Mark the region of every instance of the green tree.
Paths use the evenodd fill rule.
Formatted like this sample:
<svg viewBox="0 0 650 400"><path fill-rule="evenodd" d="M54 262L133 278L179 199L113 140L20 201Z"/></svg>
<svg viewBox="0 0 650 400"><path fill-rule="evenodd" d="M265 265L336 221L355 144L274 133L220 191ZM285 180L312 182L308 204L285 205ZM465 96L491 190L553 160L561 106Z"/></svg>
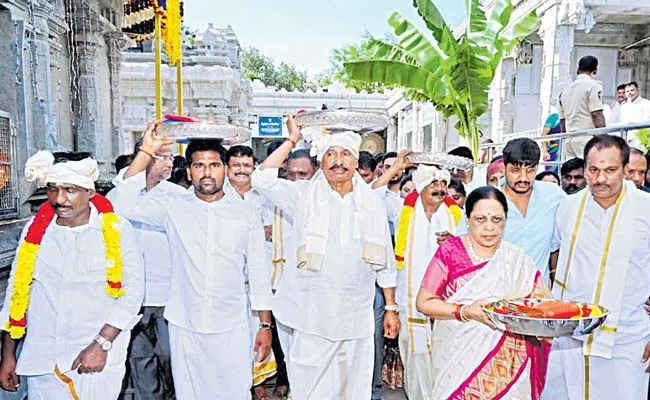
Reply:
<svg viewBox="0 0 650 400"><path fill-rule="evenodd" d="M267 86L276 88L277 90L284 89L290 92L295 91L306 91L307 89L316 90L316 85L310 81L306 72L298 70L294 65L281 62L277 64L273 59L265 55L258 49L251 47L242 51L242 68L246 77L252 80L257 79L264 83Z"/></svg>
<svg viewBox="0 0 650 400"><path fill-rule="evenodd" d="M351 78L344 67L345 63L354 62L369 59L372 55L372 49L369 45L373 39L369 32L365 32L360 41L356 43L347 44L338 49L332 49L329 58L330 66L315 77L320 87L325 87L330 85L335 82L340 82L346 87L354 89L358 92L363 91L370 93L378 92L383 93L388 86L378 82L370 82L359 80L355 80ZM384 39L385 41L395 43L396 38L388 33Z"/></svg>
<svg viewBox="0 0 650 400"><path fill-rule="evenodd" d="M538 21L537 15L533 12L516 21L511 19L514 8L511 0L494 0L488 14L477 0L465 0L466 20L464 30L459 37L455 37L436 6L429 0L411 0L431 35L425 34L397 11L387 19L397 38L397 44L373 38L368 44L368 52L372 55L364 60L345 63L345 70L350 79L404 87L411 98L430 101L445 118L455 116L459 119L455 127L461 135L467 139L476 159L479 152L479 127L476 120L488 110L488 90L503 56L508 53L533 30Z"/></svg>

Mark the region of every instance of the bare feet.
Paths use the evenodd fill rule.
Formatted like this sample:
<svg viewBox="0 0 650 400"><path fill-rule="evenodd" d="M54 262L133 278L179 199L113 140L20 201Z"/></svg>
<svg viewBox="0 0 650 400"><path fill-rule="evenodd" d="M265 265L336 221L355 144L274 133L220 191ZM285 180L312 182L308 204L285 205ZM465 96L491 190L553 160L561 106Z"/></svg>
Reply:
<svg viewBox="0 0 650 400"><path fill-rule="evenodd" d="M253 392L254 398L256 400L270 400L270 399L266 390L262 385L258 385L253 388Z"/></svg>
<svg viewBox="0 0 650 400"><path fill-rule="evenodd" d="M287 397L289 389L288 386L284 385L280 385L278 386L277 386L273 393L274 395L283 399Z"/></svg>

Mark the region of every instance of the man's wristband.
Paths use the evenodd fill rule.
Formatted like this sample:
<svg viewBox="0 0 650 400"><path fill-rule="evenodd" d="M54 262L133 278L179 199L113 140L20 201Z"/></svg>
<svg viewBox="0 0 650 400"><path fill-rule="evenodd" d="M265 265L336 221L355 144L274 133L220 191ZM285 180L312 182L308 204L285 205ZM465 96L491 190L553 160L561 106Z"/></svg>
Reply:
<svg viewBox="0 0 650 400"><path fill-rule="evenodd" d="M292 145L292 149L296 147L298 142L299 141L295 141L289 137L288 140L291 144Z"/></svg>
<svg viewBox="0 0 650 400"><path fill-rule="evenodd" d="M262 322L260 323L259 324L259 329L266 329L271 330L271 323L268 323Z"/></svg>
<svg viewBox="0 0 650 400"><path fill-rule="evenodd" d="M155 158L155 156L154 152L149 149L145 147L140 147L139 150L139 152L143 152L143 153L148 155L152 158Z"/></svg>

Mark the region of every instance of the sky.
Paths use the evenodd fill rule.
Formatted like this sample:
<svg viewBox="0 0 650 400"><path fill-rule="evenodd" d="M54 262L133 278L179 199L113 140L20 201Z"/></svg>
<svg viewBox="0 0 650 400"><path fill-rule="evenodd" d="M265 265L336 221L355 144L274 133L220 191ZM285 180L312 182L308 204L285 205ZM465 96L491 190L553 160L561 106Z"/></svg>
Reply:
<svg viewBox="0 0 650 400"><path fill-rule="evenodd" d="M358 42L366 30L374 36L381 37L392 29L387 22L388 17L397 10L413 22L421 20L412 6L412 0L330 0L326 1L264 0L184 0L185 14L184 23L194 29L204 30L211 21L217 27L232 26L243 47L255 47L277 61L283 61L294 65L301 70L305 70L313 76L327 67L330 51L349 43ZM449 24L453 27L464 19L464 2L459 0L433 0Z"/></svg>

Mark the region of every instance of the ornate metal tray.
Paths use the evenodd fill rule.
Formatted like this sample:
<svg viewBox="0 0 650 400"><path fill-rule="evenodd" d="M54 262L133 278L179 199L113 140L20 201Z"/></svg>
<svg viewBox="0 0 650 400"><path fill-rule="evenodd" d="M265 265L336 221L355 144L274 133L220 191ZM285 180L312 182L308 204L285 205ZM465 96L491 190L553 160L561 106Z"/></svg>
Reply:
<svg viewBox="0 0 650 400"><path fill-rule="evenodd" d="M222 139L225 144L234 144L246 142L252 136L249 129L241 126L224 124L217 124L206 122L183 122L167 120L157 127L157 133L175 140L180 143L187 143L191 139L198 139L202 138L215 139Z"/></svg>
<svg viewBox="0 0 650 400"><path fill-rule="evenodd" d="M387 114L364 111L338 110L325 110L303 113L296 116L296 123L303 128L320 128L329 133L334 133L342 131L353 131L361 133L381 131L388 126L390 119Z"/></svg>
<svg viewBox="0 0 650 400"><path fill-rule="evenodd" d="M473 161L466 158L442 153L412 153L407 156L406 161L415 164L423 164L436 165L446 169L469 170L474 167Z"/></svg>
<svg viewBox="0 0 650 400"><path fill-rule="evenodd" d="M607 317L609 311L601 306L582 303L573 303L580 308L586 308L590 310L589 315L580 315L569 318L539 318L517 311L520 306L528 307L538 305L545 302L556 301L552 299L517 299L513 300L502 300L491 303L486 310L491 321L496 325L497 329L508 332L530 336L545 337L579 336L589 334L603 324ZM504 314L504 309L508 310L509 314Z"/></svg>

